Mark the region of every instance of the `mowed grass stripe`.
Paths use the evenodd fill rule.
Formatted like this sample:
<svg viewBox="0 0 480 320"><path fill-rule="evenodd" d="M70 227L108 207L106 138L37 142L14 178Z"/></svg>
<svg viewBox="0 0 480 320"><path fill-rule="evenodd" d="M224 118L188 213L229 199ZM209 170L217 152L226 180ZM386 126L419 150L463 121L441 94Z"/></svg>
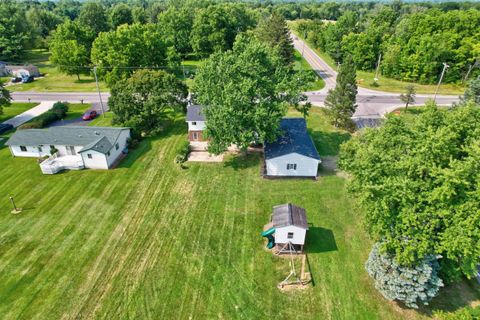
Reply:
<svg viewBox="0 0 480 320"><path fill-rule="evenodd" d="M141 226L141 222L148 209L149 202L154 200L153 195L157 190L162 190L157 186L162 184L162 180L168 178L168 175L162 175L162 173L153 169L159 167L161 163L166 162L166 154L169 149L172 149L175 144L164 144L155 157L151 160L146 171L135 188L140 191L138 198L127 207L123 221L119 224L106 244L107 250L107 259L113 263L104 265L101 271L94 271L102 276L97 278L94 287L88 292L88 298L78 316L84 316L89 317L93 315L102 308L102 302L108 295L113 288L117 276L121 271L133 249L132 245L135 244L131 240L138 236L138 231Z"/></svg>

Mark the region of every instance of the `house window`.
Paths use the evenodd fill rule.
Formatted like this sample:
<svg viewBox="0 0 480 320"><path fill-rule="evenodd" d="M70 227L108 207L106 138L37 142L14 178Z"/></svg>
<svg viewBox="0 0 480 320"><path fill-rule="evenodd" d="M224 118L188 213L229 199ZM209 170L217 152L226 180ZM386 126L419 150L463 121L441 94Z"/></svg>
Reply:
<svg viewBox="0 0 480 320"><path fill-rule="evenodd" d="M110 156L110 152L108 152L106 154L108 158Z"/></svg>
<svg viewBox="0 0 480 320"><path fill-rule="evenodd" d="M293 239L294 233L292 232L288 232L287 237L289 239Z"/></svg>
<svg viewBox="0 0 480 320"><path fill-rule="evenodd" d="M192 125L196 126L194 125L197 125L197 123L198 122L194 121L193 120Z"/></svg>
<svg viewBox="0 0 480 320"><path fill-rule="evenodd" d="M27 152L27 147L25 146L20 146L20 150L23 152Z"/></svg>
<svg viewBox="0 0 480 320"><path fill-rule="evenodd" d="M287 170L296 170L297 166L297 164L287 164Z"/></svg>
<svg viewBox="0 0 480 320"><path fill-rule="evenodd" d="M119 144L117 142L115 145L116 150L120 149L119 148Z"/></svg>
<svg viewBox="0 0 480 320"><path fill-rule="evenodd" d="M38 152L42 153L41 152L43 151L42 146L38 146Z"/></svg>
<svg viewBox="0 0 480 320"><path fill-rule="evenodd" d="M92 159L92 154L87 154L88 159Z"/></svg>

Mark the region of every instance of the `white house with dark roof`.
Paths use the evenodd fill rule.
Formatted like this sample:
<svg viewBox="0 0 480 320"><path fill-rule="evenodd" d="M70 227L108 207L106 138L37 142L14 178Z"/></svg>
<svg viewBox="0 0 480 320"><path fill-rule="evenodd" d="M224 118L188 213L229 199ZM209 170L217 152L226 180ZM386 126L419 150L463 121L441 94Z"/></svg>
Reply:
<svg viewBox="0 0 480 320"><path fill-rule="evenodd" d="M81 169L85 168L98 169L109 169L120 160L122 156L127 150L128 141L130 137L130 128L96 127L72 126L61 126L45 129L35 129L17 130L6 143L14 157L33 157L38 158L49 157L39 164L44 174L52 174L67 169Z"/></svg>
<svg viewBox="0 0 480 320"><path fill-rule="evenodd" d="M307 131L306 122L304 118L285 118L281 120L280 128L282 132L281 136L275 141L271 143L265 143L264 147L265 167L265 176L288 177L317 177L318 166L321 161L315 146Z"/></svg>
<svg viewBox="0 0 480 320"><path fill-rule="evenodd" d="M203 116L202 111L202 106L198 105L189 105L187 108L186 122L188 123L188 140L192 142L193 141L205 141L203 136L203 132L206 126L204 114Z"/></svg>

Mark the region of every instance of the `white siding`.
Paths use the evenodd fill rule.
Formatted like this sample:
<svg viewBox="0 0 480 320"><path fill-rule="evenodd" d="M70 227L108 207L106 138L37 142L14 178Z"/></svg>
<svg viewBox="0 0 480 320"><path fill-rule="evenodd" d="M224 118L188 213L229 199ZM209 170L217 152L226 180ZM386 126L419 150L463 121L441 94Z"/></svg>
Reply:
<svg viewBox="0 0 480 320"><path fill-rule="evenodd" d="M98 169L108 169L109 167L107 162L106 155L103 154L92 150L84 152L81 154L85 167L85 168ZM91 154L91 159L87 156Z"/></svg>
<svg viewBox="0 0 480 320"><path fill-rule="evenodd" d="M127 146L127 142L130 137L130 131L128 130L123 130L119 136L113 147L110 151L110 155L109 156L105 155L107 159L108 167L109 169L113 163L121 156L122 152ZM116 149L115 144L118 143L119 147L120 148Z"/></svg>
<svg viewBox="0 0 480 320"><path fill-rule="evenodd" d="M21 151L20 146L10 146L11 153L16 157L33 157L37 158L46 156L50 156L50 145L44 145L40 146L25 146L27 149L27 151ZM58 151L58 156L62 156L69 155L67 152L67 146L61 145L55 145L55 147ZM82 149L82 146L74 146L76 154ZM40 147L42 148L42 153L37 149Z"/></svg>
<svg viewBox="0 0 480 320"><path fill-rule="evenodd" d="M288 243L289 240L293 244L299 245L303 245L305 242L306 231L305 229L294 226L288 226L280 228L276 228L275 233L275 242L280 244L287 243ZM288 234L289 232L293 233L293 237L292 239L288 239Z"/></svg>
<svg viewBox="0 0 480 320"><path fill-rule="evenodd" d="M266 160L266 167L267 175L272 176L288 176L311 177L316 177L317 175L319 160L307 157L296 153L292 153L287 155L271 159ZM287 164L296 164L296 169L287 170Z"/></svg>
<svg viewBox="0 0 480 320"><path fill-rule="evenodd" d="M198 121L194 122L197 124L193 124L193 122L192 121L188 121L188 130L191 131L201 131L205 129L206 125L205 126L205 121Z"/></svg>
<svg viewBox="0 0 480 320"><path fill-rule="evenodd" d="M50 146L43 146L42 148L42 152L39 152L38 147L36 146L25 146L27 149L27 151L22 151L19 146L10 146L10 149L13 156L18 157L32 157L39 158L50 155Z"/></svg>

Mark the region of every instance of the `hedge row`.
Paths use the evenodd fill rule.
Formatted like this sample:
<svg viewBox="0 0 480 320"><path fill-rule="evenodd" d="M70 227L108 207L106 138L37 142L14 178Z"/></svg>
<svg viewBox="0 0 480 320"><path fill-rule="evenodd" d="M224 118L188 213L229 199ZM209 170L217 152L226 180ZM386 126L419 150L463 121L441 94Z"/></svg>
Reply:
<svg viewBox="0 0 480 320"><path fill-rule="evenodd" d="M65 118L68 111L68 104L61 102L56 102L51 109L44 113L32 119L26 123L20 126L19 129L24 129L43 128L52 123L58 120Z"/></svg>

